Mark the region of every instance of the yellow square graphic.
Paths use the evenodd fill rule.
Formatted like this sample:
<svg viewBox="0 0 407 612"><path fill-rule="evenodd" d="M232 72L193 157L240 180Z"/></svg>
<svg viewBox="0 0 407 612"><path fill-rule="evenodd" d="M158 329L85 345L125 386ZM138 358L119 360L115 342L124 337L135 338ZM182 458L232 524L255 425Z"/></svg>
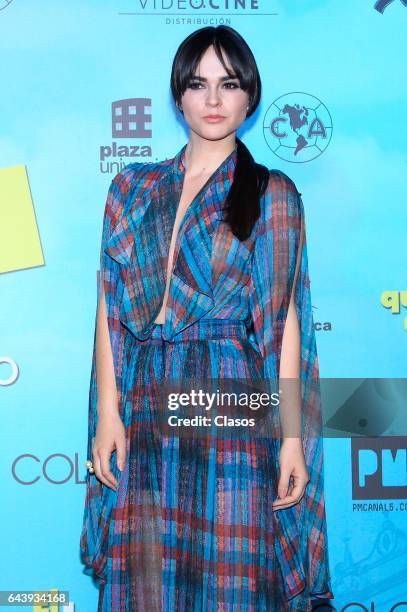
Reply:
<svg viewBox="0 0 407 612"><path fill-rule="evenodd" d="M28 180L25 164L0 169L0 273L43 265L44 261Z"/></svg>

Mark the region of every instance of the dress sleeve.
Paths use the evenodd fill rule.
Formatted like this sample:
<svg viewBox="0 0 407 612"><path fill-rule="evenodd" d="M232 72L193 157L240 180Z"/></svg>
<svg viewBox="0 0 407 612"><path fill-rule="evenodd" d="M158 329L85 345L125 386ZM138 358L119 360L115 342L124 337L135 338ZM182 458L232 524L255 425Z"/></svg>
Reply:
<svg viewBox="0 0 407 612"><path fill-rule="evenodd" d="M123 215L126 199L130 189L134 173L132 168L126 167L113 178L109 187L104 210L99 259L99 268L97 294L97 306L95 316L90 395L89 400L89 429L88 450L88 458L91 458L92 447L97 425L97 413L96 346L97 313L103 288L105 299L109 333L113 358L119 407L120 410L120 370L119 366L121 330L119 320L119 307L121 286L120 269L121 265L106 253L106 248L114 230Z"/></svg>
<svg viewBox="0 0 407 612"><path fill-rule="evenodd" d="M254 335L264 360L264 373L267 378L274 379L278 376L281 354L281 345L288 308L295 281L295 307L303 336L301 367L301 378L307 374L310 364L310 357L317 357L308 353L309 343L313 343L313 331L305 224L304 209L302 199L293 181L280 171L272 170L270 174L267 188L262 200L261 213L253 258L251 304Z"/></svg>
<svg viewBox="0 0 407 612"><path fill-rule="evenodd" d="M303 497L298 503L291 507L277 511L282 537L276 541L277 551L288 594L292 593L293 568L303 576L310 594L331 596L325 514L323 479L323 447L321 434L321 409L318 360L311 299L304 206L301 196L292 180L281 171L270 170L268 186L261 200L261 211L252 263L252 282L250 302L254 338L263 357L263 377L267 387L278 385L282 341L291 295L293 294L300 332L301 433L305 459L310 478ZM279 473L280 432L273 430L270 451ZM290 550L290 559L286 555L287 545Z"/></svg>
<svg viewBox="0 0 407 612"><path fill-rule="evenodd" d="M134 170L129 165L116 175L111 182L108 191L104 210L99 258L99 268L97 287L97 304L94 325L93 346L89 393L88 410L87 459L92 461L92 449L98 421L97 404L96 345L97 313L100 301L102 285L104 287L108 325L113 357L119 406L120 411L120 370L118 366L120 355L121 332L118 315L119 310L120 284L120 264L108 255L105 250L109 240L123 212L127 196L131 187ZM81 556L85 564L93 569L96 576L102 577L106 559L106 552L110 513L112 500L111 490L100 482L94 473L87 472L86 479L86 494L82 529L80 539Z"/></svg>

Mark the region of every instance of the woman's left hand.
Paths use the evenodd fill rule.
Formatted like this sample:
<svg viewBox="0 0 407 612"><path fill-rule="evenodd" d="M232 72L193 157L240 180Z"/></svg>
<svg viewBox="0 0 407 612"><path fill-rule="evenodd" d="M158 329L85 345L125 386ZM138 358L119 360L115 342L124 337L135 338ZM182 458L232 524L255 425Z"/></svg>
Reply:
<svg viewBox="0 0 407 612"><path fill-rule="evenodd" d="M284 439L282 443L279 456L280 468L280 473L278 485L278 497L273 503L273 509L277 510L294 505L300 501L304 494L306 486L310 479L306 465L301 438L293 438L291 439ZM290 476L292 480L292 484L290 484Z"/></svg>

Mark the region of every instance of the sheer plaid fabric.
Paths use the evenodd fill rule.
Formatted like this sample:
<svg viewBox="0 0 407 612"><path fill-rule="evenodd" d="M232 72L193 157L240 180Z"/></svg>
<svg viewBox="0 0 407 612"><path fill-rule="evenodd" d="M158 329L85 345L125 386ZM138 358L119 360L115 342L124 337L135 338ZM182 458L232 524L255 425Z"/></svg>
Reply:
<svg viewBox="0 0 407 612"><path fill-rule="evenodd" d="M323 482L323 439L313 434L320 419L318 363L312 314L303 203L294 183L280 171L270 170L267 190L261 201L261 214L250 237L244 243L236 239L222 219L222 208L233 178L237 154L235 149L214 172L192 202L183 219L176 239L164 325L154 324L164 296L169 247L185 171L185 144L175 157L161 162L129 164L112 179L105 207L101 248L99 294L103 282L114 364L120 416L125 424L127 452L125 469L118 473L114 458L110 464L119 482L117 492L103 486L92 473L87 474L85 504L80 546L83 560L100 580L99 611L275 611L311 610L311 597L333 597L329 572ZM275 381L278 377L283 332L297 261L300 267L295 288L295 303L301 331L301 377L302 409L306 419L303 441L310 480L303 498L296 506L274 512L271 505L276 496L279 465L279 439L232 437L208 434L203 441L165 433L160 426L160 391L166 380L194 377ZM96 321L89 398L88 458L92 459L92 448L98 420L95 353ZM301 228L305 237L300 249Z"/></svg>

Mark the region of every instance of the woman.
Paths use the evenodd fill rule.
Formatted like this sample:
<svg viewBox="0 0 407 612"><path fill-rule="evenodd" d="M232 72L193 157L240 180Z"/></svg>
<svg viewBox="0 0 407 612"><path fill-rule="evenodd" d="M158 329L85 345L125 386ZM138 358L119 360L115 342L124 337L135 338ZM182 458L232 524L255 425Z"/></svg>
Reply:
<svg viewBox="0 0 407 612"><path fill-rule="evenodd" d="M101 275L90 390L87 488L81 546L84 561L100 580L99 611L251 611L312 610L313 599L333 598L329 575L323 488L323 460L321 439L313 433L319 418L318 383L318 365L311 308L303 204L294 183L283 173L257 164L236 133L245 118L253 114L260 102L261 82L255 60L243 38L232 27L201 28L182 42L174 59L170 84L175 102L190 128L189 142L171 159L154 163L131 163L114 177L107 196L101 250ZM170 428L163 390L168 382L197 380L250 381L280 384L280 426L269 409L256 416L254 428L228 426L241 409L235 405L220 428L209 419L210 427L189 428L181 418ZM305 419L305 433L299 432Z"/></svg>

